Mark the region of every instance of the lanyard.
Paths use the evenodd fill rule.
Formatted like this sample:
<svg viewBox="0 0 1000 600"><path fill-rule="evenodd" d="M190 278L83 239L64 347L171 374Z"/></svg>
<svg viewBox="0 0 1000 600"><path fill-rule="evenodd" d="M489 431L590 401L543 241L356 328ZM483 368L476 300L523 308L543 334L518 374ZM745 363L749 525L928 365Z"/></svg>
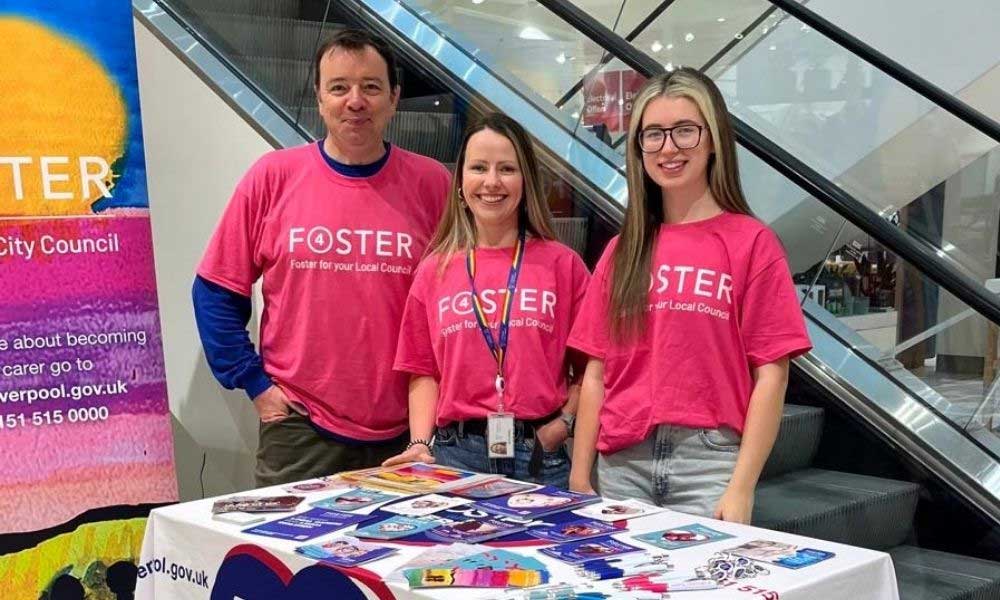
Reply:
<svg viewBox="0 0 1000 600"><path fill-rule="evenodd" d="M518 238L513 250L512 261L507 280L507 291L501 311L501 318L499 326L498 339L494 338L492 331L487 322L475 285L476 261L474 247L468 251L466 263L468 277L472 293L473 311L484 339L497 365L497 372L495 380L495 387L499 400L499 412L503 413L503 398L505 386L504 368L507 352L509 333L509 324L512 306L524 253L526 232L523 224L519 227Z"/></svg>

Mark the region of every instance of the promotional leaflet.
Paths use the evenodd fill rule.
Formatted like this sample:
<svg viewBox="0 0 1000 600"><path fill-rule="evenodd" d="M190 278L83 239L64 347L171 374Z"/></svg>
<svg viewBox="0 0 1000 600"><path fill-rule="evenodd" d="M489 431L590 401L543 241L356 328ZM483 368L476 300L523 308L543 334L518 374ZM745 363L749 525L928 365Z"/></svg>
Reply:
<svg viewBox="0 0 1000 600"><path fill-rule="evenodd" d="M691 524L670 529L633 536L633 539L667 550L673 550L705 544L734 537L699 524Z"/></svg>
<svg viewBox="0 0 1000 600"><path fill-rule="evenodd" d="M537 538L555 543L562 543L606 536L612 533L623 531L611 524L602 521L590 519L579 519L545 528L533 528L527 533Z"/></svg>
<svg viewBox="0 0 1000 600"><path fill-rule="evenodd" d="M518 525L496 519L470 519L435 528L427 531L425 535L434 540L447 543L459 542L464 543L477 543L523 531L528 528L523 525Z"/></svg>
<svg viewBox="0 0 1000 600"><path fill-rule="evenodd" d="M438 526L450 524L449 520L431 516L427 517L413 517L398 515L385 520L358 528L346 534L353 537L388 540L403 538L426 531Z"/></svg>
<svg viewBox="0 0 1000 600"><path fill-rule="evenodd" d="M321 543L296 547L296 552L323 562L345 567L352 567L379 559L395 553L396 549L384 547L348 538L339 538Z"/></svg>
<svg viewBox="0 0 1000 600"><path fill-rule="evenodd" d="M390 505L382 507L383 511L396 514L414 517L418 517L430 515L444 510L471 503L471 500L459 498L448 497L436 494L431 494L414 498Z"/></svg>
<svg viewBox="0 0 1000 600"><path fill-rule="evenodd" d="M309 504L312 506L322 508L352 512L373 505L402 498L403 495L368 489L360 488L344 490L340 495L322 499Z"/></svg>
<svg viewBox="0 0 1000 600"><path fill-rule="evenodd" d="M212 508L212 513L216 514L233 512L254 513L287 512L293 511L304 498L299 496L235 496L216 501Z"/></svg>
<svg viewBox="0 0 1000 600"><path fill-rule="evenodd" d="M291 540L302 541L308 540L331 533L352 525L369 520L372 517L324 509L315 508L308 511L290 516L245 530L244 533Z"/></svg>
<svg viewBox="0 0 1000 600"><path fill-rule="evenodd" d="M599 538L567 543L541 549L540 552L557 559L572 564L576 564L597 559L603 559L636 552L641 552L642 549L609 537L610 538Z"/></svg>
<svg viewBox="0 0 1000 600"><path fill-rule="evenodd" d="M583 494L559 489L552 486L545 486L534 491L480 501L474 505L490 512L515 516L536 518L559 512L567 511L585 505L600 501L600 496Z"/></svg>
<svg viewBox="0 0 1000 600"><path fill-rule="evenodd" d="M333 477L325 477L313 480L305 481L282 487L283 490L290 493L306 493L321 492L337 490L345 490L351 487L351 484L335 476Z"/></svg>
<svg viewBox="0 0 1000 600"><path fill-rule="evenodd" d="M342 473L340 477L361 487L371 487L413 493L437 493L502 478L502 475L481 474L443 466L420 463L409 463L390 467L379 467L346 473Z"/></svg>
<svg viewBox="0 0 1000 600"><path fill-rule="evenodd" d="M579 516L610 522L621 520L637 518L663 512L665 509L633 499L622 501L616 501L606 500L572 511Z"/></svg>
<svg viewBox="0 0 1000 600"><path fill-rule="evenodd" d="M455 489L450 493L467 498L474 499L485 499L531 491L543 487L539 485L504 479L480 483L472 486Z"/></svg>
<svg viewBox="0 0 1000 600"><path fill-rule="evenodd" d="M831 558L836 555L830 552L811 548L800 548L792 544L768 540L754 540L729 549L727 551L743 557L791 569L797 569L809 566Z"/></svg>

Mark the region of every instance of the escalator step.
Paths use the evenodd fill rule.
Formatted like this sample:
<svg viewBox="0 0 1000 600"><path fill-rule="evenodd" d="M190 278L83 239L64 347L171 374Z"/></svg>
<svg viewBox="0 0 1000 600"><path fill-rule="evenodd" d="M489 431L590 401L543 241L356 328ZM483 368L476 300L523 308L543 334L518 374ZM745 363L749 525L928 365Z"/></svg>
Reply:
<svg viewBox="0 0 1000 600"><path fill-rule="evenodd" d="M213 0L210 4L213 10L223 12L248 15L295 18L300 15L300 0Z"/></svg>
<svg viewBox="0 0 1000 600"><path fill-rule="evenodd" d="M900 546L889 550L896 573L901 600L995 600L1000 598L1000 563L976 558L910 546Z"/></svg>
<svg viewBox="0 0 1000 600"><path fill-rule="evenodd" d="M824 411L819 407L785 404L779 433L773 449L761 475L762 479L770 478L810 466L817 450L822 432Z"/></svg>
<svg viewBox="0 0 1000 600"><path fill-rule="evenodd" d="M242 56L254 56L293 59L312 59L318 42L332 34L339 25L329 23L324 28L323 23L296 19L267 16L244 15L212 11L199 11L199 15L205 24L220 37L231 50Z"/></svg>
<svg viewBox="0 0 1000 600"><path fill-rule="evenodd" d="M899 545L906 537L911 527L920 487L913 483L847 473L815 469L804 469L759 482L756 494L753 521L756 526L874 549L884 549Z"/></svg>
<svg viewBox="0 0 1000 600"><path fill-rule="evenodd" d="M294 59L254 56L235 56L235 63L250 79L256 83L272 98L294 116L294 107L300 104L311 104L315 98L313 88L312 65L311 59Z"/></svg>

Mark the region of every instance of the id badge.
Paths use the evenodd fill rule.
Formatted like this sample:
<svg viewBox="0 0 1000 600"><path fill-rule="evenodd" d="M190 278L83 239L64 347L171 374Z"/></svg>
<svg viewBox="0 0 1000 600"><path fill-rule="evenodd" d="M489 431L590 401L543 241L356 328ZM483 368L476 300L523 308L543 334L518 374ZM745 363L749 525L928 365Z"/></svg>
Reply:
<svg viewBox="0 0 1000 600"><path fill-rule="evenodd" d="M487 446L489 458L514 458L514 415L510 413L490 413L487 418Z"/></svg>

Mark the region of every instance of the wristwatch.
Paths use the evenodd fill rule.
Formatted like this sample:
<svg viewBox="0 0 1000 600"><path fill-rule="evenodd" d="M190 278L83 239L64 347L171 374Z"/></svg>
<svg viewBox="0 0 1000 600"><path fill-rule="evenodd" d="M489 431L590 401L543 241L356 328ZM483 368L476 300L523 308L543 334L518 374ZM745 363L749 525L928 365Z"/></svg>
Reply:
<svg viewBox="0 0 1000 600"><path fill-rule="evenodd" d="M561 420L566 424L569 435L572 436L574 431L576 416L573 414L565 412L561 412L559 418Z"/></svg>

